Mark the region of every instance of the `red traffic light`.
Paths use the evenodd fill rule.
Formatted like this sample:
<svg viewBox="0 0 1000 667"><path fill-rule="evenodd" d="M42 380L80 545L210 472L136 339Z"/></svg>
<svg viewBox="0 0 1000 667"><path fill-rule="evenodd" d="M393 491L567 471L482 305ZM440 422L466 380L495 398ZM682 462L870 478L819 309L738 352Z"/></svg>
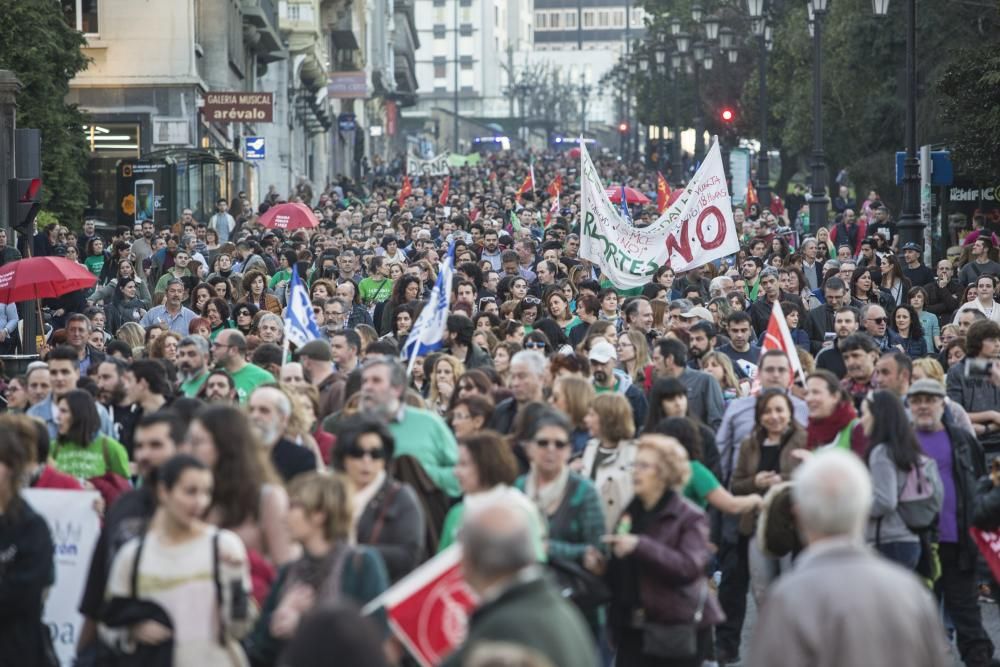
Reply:
<svg viewBox="0 0 1000 667"><path fill-rule="evenodd" d="M30 202L37 199L42 183L41 178L32 178L27 185L25 190L21 193L19 193L19 201L24 202ZM19 179L23 183L25 179Z"/></svg>
<svg viewBox="0 0 1000 667"><path fill-rule="evenodd" d="M626 122L623 122L619 123L618 128L619 132L624 134L624 133L628 132L629 127L627 123Z"/></svg>
<svg viewBox="0 0 1000 667"><path fill-rule="evenodd" d="M721 112L721 118L724 122L728 123L733 121L735 117L735 113L732 109L728 107L724 107Z"/></svg>

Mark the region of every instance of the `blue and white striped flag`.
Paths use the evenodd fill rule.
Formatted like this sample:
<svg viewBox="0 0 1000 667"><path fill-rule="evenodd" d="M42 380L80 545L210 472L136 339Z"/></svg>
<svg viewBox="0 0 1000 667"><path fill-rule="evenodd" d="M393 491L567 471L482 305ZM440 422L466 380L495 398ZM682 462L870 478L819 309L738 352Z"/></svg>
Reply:
<svg viewBox="0 0 1000 667"><path fill-rule="evenodd" d="M418 356L443 347L446 330L446 324L450 306L452 281L454 270L454 242L451 242L447 255L441 265L436 284L433 288L430 297L413 326L401 350L401 357L410 360L408 369L412 370L413 365Z"/></svg>
<svg viewBox="0 0 1000 667"><path fill-rule="evenodd" d="M292 276L289 284L288 301L285 318L285 340L295 343L298 348L310 341L322 338L322 334L316 321L308 293L298 274L297 266L293 266Z"/></svg>

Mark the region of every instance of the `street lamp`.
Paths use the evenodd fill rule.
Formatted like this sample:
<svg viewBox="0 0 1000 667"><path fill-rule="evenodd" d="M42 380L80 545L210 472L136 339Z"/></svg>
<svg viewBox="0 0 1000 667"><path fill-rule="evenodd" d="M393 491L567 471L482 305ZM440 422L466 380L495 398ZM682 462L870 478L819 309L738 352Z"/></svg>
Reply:
<svg viewBox="0 0 1000 667"><path fill-rule="evenodd" d="M906 56L905 60L906 104L905 121L906 151L903 167L902 192L902 208L898 226L900 243L917 243L923 247L925 224L920 215L920 183L916 125L916 102L917 88L915 48L916 42L916 0L904 0L906 16ZM889 0L873 0L873 12L878 18L883 18L888 14Z"/></svg>
<svg viewBox="0 0 1000 667"><path fill-rule="evenodd" d="M730 64L734 65L738 63L739 51L734 48L726 50L727 57Z"/></svg>
<svg viewBox="0 0 1000 667"><path fill-rule="evenodd" d="M747 0L748 8L753 24L753 31L757 41L758 51L758 75L759 101L758 106L760 134L759 139L759 147L757 155L757 189L759 204L762 209L770 206L771 196L770 187L768 141L768 116L769 112L767 90L767 37L771 30L763 14L763 0Z"/></svg>
<svg viewBox="0 0 1000 667"><path fill-rule="evenodd" d="M715 16L709 16L704 19L703 24L707 38L710 42L714 42L718 39L720 31L720 19Z"/></svg>
<svg viewBox="0 0 1000 667"><path fill-rule="evenodd" d="M822 22L827 10L827 0L810 0L810 6L814 19L813 52L813 93L814 125L812 173L812 190L809 203L810 213L810 228L815 229L826 226L828 213L829 199L826 192L826 168L823 148L822 101Z"/></svg>
<svg viewBox="0 0 1000 667"><path fill-rule="evenodd" d="M703 8L700 3L694 2L691 7L691 12L692 20L696 23L700 23L703 15Z"/></svg>
<svg viewBox="0 0 1000 667"><path fill-rule="evenodd" d="M639 71L644 73L648 71L649 61L646 56L641 56L638 61L638 67Z"/></svg>
<svg viewBox="0 0 1000 667"><path fill-rule="evenodd" d="M679 104L678 83L684 58L680 52L671 53L672 84L674 132L671 155L671 173L675 186L683 184L683 166L680 152L681 130Z"/></svg>
<svg viewBox="0 0 1000 667"><path fill-rule="evenodd" d="M703 68L707 71L711 71L713 69L714 61L714 57L713 53L711 49L707 49L704 56L702 63Z"/></svg>
<svg viewBox="0 0 1000 667"><path fill-rule="evenodd" d="M682 25L680 19L674 17L669 23L669 28L671 36L676 36L680 34Z"/></svg>
<svg viewBox="0 0 1000 667"><path fill-rule="evenodd" d="M726 51L733 47L734 35L734 31L728 27L723 27L718 31L719 43L720 48Z"/></svg>
<svg viewBox="0 0 1000 667"><path fill-rule="evenodd" d="M686 33L680 33L676 35L676 41L678 52L683 55L688 53L690 45L690 35Z"/></svg>

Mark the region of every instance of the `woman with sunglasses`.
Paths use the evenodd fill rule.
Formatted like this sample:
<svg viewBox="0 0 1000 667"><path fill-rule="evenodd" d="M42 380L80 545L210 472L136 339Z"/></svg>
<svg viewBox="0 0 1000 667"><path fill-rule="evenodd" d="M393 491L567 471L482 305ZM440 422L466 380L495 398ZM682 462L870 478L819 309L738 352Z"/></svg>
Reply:
<svg viewBox="0 0 1000 667"><path fill-rule="evenodd" d="M254 327L254 319L259 310L252 304L241 303L234 306L233 315L233 322L238 330L246 336L250 335Z"/></svg>
<svg viewBox="0 0 1000 667"><path fill-rule="evenodd" d="M524 324L526 332L530 333L532 331L534 322L539 319L541 308L541 300L535 296L529 295L521 300L514 311L514 318L520 321Z"/></svg>
<svg viewBox="0 0 1000 667"><path fill-rule="evenodd" d="M387 462L392 460L395 440L385 425L378 421L361 415L355 415L341 421L338 427L339 434L333 456L335 469L345 474L351 485L353 521L357 543L369 545L380 553L385 563L391 582L395 582L407 574L422 561L425 553L423 513L418 499L412 488L393 479L387 470Z"/></svg>
<svg viewBox="0 0 1000 667"><path fill-rule="evenodd" d="M601 539L605 529L603 504L597 490L591 481L571 471L568 464L572 451L570 436L572 428L564 416L548 407L542 407L535 419L527 425L522 438L530 464L528 473L518 478L514 485L533 501L548 524L547 554L550 561L557 560L570 561L582 566L586 552L591 550L602 551ZM585 615L595 635L599 627L596 609Z"/></svg>

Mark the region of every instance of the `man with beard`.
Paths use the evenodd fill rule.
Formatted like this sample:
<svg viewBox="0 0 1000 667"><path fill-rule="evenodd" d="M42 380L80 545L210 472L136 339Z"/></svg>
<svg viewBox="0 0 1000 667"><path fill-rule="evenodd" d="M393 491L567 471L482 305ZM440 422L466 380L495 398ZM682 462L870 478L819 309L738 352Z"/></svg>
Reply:
<svg viewBox="0 0 1000 667"><path fill-rule="evenodd" d="M874 379L875 365L879 358L880 354L878 346L871 337L863 333L857 333L847 337L839 346L846 366L847 377L841 381L841 385L851 396L858 412L861 413L861 404L870 392L878 388Z"/></svg>
<svg viewBox="0 0 1000 667"><path fill-rule="evenodd" d="M288 396L277 387L265 386L254 390L249 399L248 408L250 420L263 444L269 453L271 462L287 484L298 474L317 471L317 461L313 452L285 437L285 433L292 413L292 405Z"/></svg>
<svg viewBox="0 0 1000 667"><path fill-rule="evenodd" d="M228 373L236 387L237 395L241 403L245 403L254 389L260 385L275 382L274 375L246 361L247 345L245 336L237 330L227 329L218 334L212 348L212 355L214 364Z"/></svg>
<svg viewBox="0 0 1000 667"><path fill-rule="evenodd" d="M498 232L494 230L486 230L483 236L483 247L480 257L481 261L489 261L494 271L500 271L502 267L502 252L499 246L498 239Z"/></svg>
<svg viewBox="0 0 1000 667"><path fill-rule="evenodd" d="M458 457L457 443L452 432L441 418L432 412L402 404L402 398L407 388L407 379L405 369L400 363L390 358L380 358L366 363L362 369L362 385L360 399L360 408L386 423L396 442L394 458L408 456L417 460L426 474L442 492L453 498L458 497L461 493L454 470Z"/></svg>
<svg viewBox="0 0 1000 667"><path fill-rule="evenodd" d="M182 338L178 345L176 359L180 381L180 393L186 397L196 397L207 379L209 370L208 365L210 351L208 342L202 336L192 335Z"/></svg>
<svg viewBox="0 0 1000 667"><path fill-rule="evenodd" d="M184 440L186 427L180 416L168 409L143 416L135 427L132 459L142 483L138 488L122 494L108 509L104 517L104 524L91 558L89 572L79 609L84 618L77 646L78 664L94 664L96 623L105 602L104 596L111 565L117 552L124 544L144 531L156 508L155 486L151 477L160 466L178 453Z"/></svg>
<svg viewBox="0 0 1000 667"><path fill-rule="evenodd" d="M702 360L706 354L713 351L716 333L714 327L710 322L704 321L698 321L689 328L689 356L688 367L698 370L702 370Z"/></svg>
<svg viewBox="0 0 1000 667"><path fill-rule="evenodd" d="M114 357L107 357L99 364L96 376L96 382L98 389L98 400L109 412L117 430L117 438L127 450L131 460L133 457L133 431L140 415L131 402L127 400L123 377L128 367L123 361Z"/></svg>
<svg viewBox="0 0 1000 667"><path fill-rule="evenodd" d="M823 288L824 292L825 303L810 310L807 316L804 328L809 333L811 352L815 355L823 348L826 341L826 334L835 331L835 317L842 307L849 305L849 298L846 284L841 278L834 276L829 278Z"/></svg>
<svg viewBox="0 0 1000 667"><path fill-rule="evenodd" d="M617 352L614 346L604 340L600 340L593 345L588 356L592 371L593 385L597 394L608 393L618 393L623 395L631 404L636 431L640 430L645 422L648 409L648 403L644 392L632 382L627 374L619 375L614 372L617 366Z"/></svg>
<svg viewBox="0 0 1000 667"><path fill-rule="evenodd" d="M206 380L198 397L210 404L237 405L237 393L234 381L230 375L223 369L215 369L208 373Z"/></svg>
<svg viewBox="0 0 1000 667"><path fill-rule="evenodd" d="M839 346L847 337L857 332L859 327L858 311L850 306L843 306L836 311L834 318L834 331L837 337L825 345L816 356L815 360L817 368L831 371L839 378L843 378L846 373L846 368L841 350Z"/></svg>

